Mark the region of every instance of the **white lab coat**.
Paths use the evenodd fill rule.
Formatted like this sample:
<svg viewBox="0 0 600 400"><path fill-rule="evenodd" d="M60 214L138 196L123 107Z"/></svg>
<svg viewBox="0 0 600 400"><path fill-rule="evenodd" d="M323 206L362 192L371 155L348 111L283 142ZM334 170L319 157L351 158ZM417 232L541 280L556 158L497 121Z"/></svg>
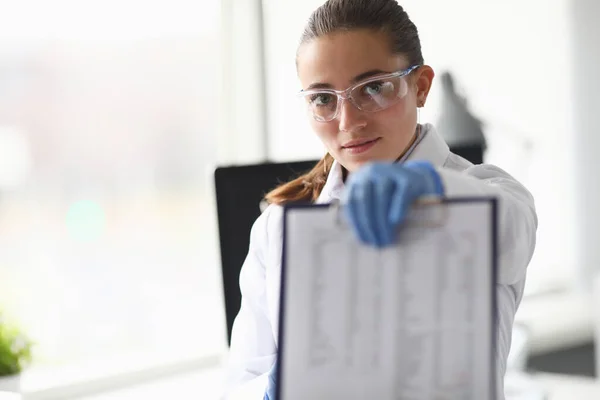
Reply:
<svg viewBox="0 0 600 400"><path fill-rule="evenodd" d="M428 160L435 166L441 177L447 197L484 195L497 197L499 205L499 250L500 254L497 293L498 314L497 319L497 364L498 400L504 399L503 384L506 362L510 347L513 319L523 294L527 266L534 252L537 226L537 219L533 198L526 188L501 169L492 165L474 165L450 151L448 146L431 125L424 125L421 139L408 156L408 160ZM226 386L226 399L238 398L262 400L266 386L267 374L276 359L280 282L282 251L282 210L280 206L270 205L255 222L251 231L249 251L240 273L240 284L242 296L241 308L234 324L228 365ZM335 161L317 203L325 203L340 198L344 187L341 166Z"/></svg>

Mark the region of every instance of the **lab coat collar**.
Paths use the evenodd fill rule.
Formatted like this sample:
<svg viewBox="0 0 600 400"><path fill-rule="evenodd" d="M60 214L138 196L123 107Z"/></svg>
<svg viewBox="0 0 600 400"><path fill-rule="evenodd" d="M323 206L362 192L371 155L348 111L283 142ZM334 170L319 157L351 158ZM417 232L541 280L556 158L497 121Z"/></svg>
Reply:
<svg viewBox="0 0 600 400"><path fill-rule="evenodd" d="M448 146L442 137L438 134L433 125L425 123L422 127L422 137L417 139L418 143L412 150L406 160L425 160L429 161L436 167L442 167L446 161L450 151ZM325 184L316 202L318 204L328 203L334 200L341 200L344 187L342 166L336 160L332 165Z"/></svg>
<svg viewBox="0 0 600 400"><path fill-rule="evenodd" d="M342 166L335 159L328 175L327 180L319 196L316 201L317 204L329 203L333 200L340 200L344 187Z"/></svg>

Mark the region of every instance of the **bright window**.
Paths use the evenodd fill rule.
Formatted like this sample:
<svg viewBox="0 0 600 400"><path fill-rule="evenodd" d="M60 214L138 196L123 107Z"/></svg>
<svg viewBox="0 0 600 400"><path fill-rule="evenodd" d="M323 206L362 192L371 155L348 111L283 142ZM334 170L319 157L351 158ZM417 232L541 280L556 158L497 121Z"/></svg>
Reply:
<svg viewBox="0 0 600 400"><path fill-rule="evenodd" d="M0 305L23 326L27 334L36 342L35 361L24 382L25 390L38 388L45 372L70 371L114 374L130 365L147 366L220 354L225 350L225 325L209 169L217 162L218 103L219 43L219 1L166 0L36 1L3 2L0 25Z"/></svg>

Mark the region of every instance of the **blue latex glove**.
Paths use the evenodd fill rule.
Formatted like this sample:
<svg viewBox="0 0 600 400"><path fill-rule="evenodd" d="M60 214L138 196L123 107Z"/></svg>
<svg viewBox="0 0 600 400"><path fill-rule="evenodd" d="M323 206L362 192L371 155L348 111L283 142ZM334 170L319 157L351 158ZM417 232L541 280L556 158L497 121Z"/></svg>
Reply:
<svg viewBox="0 0 600 400"><path fill-rule="evenodd" d="M356 234L362 242L380 247L392 244L396 238L397 227L404 221L411 205L420 197L429 195L444 196L444 190L440 176L429 161L409 161L402 164L398 163L385 163L379 162L367 164L351 174L348 179L343 203L346 215Z"/></svg>
<svg viewBox="0 0 600 400"><path fill-rule="evenodd" d="M277 369L278 363L277 360L269 372L268 377L268 382L264 398L263 400L276 400L276 389Z"/></svg>

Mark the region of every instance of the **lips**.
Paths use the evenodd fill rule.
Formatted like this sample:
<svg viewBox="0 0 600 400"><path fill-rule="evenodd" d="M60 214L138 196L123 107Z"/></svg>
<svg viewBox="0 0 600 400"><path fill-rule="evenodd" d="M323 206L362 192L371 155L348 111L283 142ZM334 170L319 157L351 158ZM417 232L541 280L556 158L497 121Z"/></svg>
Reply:
<svg viewBox="0 0 600 400"><path fill-rule="evenodd" d="M343 147L341 148L348 149L358 147L372 143L378 140L380 138L375 138L373 139L358 139L350 141L341 146Z"/></svg>
<svg viewBox="0 0 600 400"><path fill-rule="evenodd" d="M376 138L374 139L360 139L351 141L346 143L342 146L342 150L349 154L354 156L361 155L367 152L373 148L377 144L381 138Z"/></svg>

